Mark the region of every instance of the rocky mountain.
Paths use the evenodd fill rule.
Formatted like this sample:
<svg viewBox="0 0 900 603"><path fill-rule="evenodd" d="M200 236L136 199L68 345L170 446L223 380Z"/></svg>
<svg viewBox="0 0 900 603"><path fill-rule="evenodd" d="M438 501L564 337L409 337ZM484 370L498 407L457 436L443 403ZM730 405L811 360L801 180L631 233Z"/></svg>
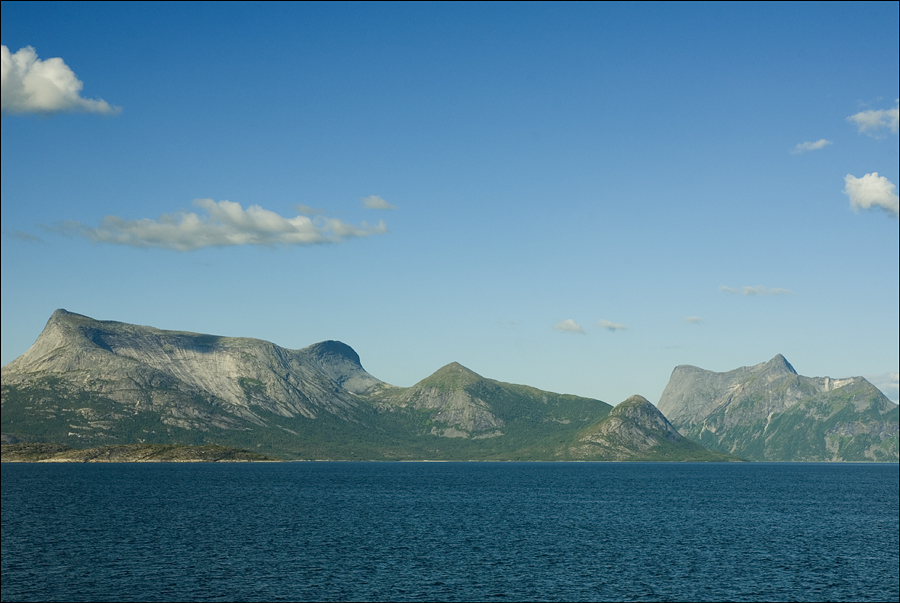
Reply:
<svg viewBox="0 0 900 603"><path fill-rule="evenodd" d="M659 410L686 436L713 450L730 453L753 460L782 461L884 461L897 462L900 457L898 407L862 377L842 379L804 377L799 375L783 356L777 355L768 362L719 374L692 366L679 366L675 368L658 404Z"/></svg>
<svg viewBox="0 0 900 603"><path fill-rule="evenodd" d="M635 395L616 406L605 419L583 431L575 443L560 451L561 455L572 459L593 458L599 455L611 460L692 460L697 461L722 460L721 456L682 436L658 409L644 397Z"/></svg>
<svg viewBox="0 0 900 603"><path fill-rule="evenodd" d="M135 412L149 410L160 413L164 423L188 428L237 427L242 420L265 425L261 412L287 417L302 416L313 418L323 412L349 417L357 403L356 396L376 389L383 384L363 369L355 352L343 343L328 341L299 350L288 350L264 341L246 338L231 338L163 330L110 321L99 321L63 310L56 310L33 347L2 369L2 384L38 387L51 383L71 389L74 396L79 391L90 391Z"/></svg>
<svg viewBox="0 0 900 603"><path fill-rule="evenodd" d="M4 442L50 442L77 448L130 444L224 445L286 458L341 459L500 459L544 460L566 458L605 460L652 457L654 449L642 429L654 423L646 421L602 435L615 445L602 446L596 433L591 441L582 439L611 415L612 406L600 401L491 380L453 362L408 389L386 384L365 371L357 354L346 344L330 340L295 351L256 339L222 337L97 320L58 309L30 350L2 369L2 427ZM669 446L666 459L677 455Z"/></svg>
<svg viewBox="0 0 900 603"><path fill-rule="evenodd" d="M427 418L428 433L446 437L466 437L487 438L500 436L505 423L494 411L489 401L495 398L502 388L498 383L489 381L463 366L454 362L442 368L427 378L407 389L383 391L381 408L390 412L404 412L423 413Z"/></svg>

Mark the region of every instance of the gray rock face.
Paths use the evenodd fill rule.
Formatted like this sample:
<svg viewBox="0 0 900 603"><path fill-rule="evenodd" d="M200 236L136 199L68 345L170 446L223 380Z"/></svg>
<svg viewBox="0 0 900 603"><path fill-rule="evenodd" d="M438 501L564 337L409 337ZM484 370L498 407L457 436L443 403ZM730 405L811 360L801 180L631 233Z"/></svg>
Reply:
<svg viewBox="0 0 900 603"><path fill-rule="evenodd" d="M496 395L502 386L481 376L458 363L454 362L440 369L432 375L402 392L387 399L385 406L389 408L405 408L428 411L429 420L434 423L429 433L446 437L494 437L502 435L503 420L494 414L488 401Z"/></svg>
<svg viewBox="0 0 900 603"><path fill-rule="evenodd" d="M245 420L263 426L267 421L259 415L261 410L283 417L303 416L312 418L324 412L347 418L357 406L357 395L379 389L383 384L364 370L356 353L342 342L328 341L299 350L285 349L268 342L247 338L232 338L157 329L110 321L101 321L57 309L32 348L1 370L3 386L32 385L50 380L105 397L135 411L150 410L162 413L165 423L191 429L236 428Z"/></svg>
<svg viewBox="0 0 900 603"><path fill-rule="evenodd" d="M755 460L790 461L898 461L897 406L862 377L842 379L804 377L799 375L782 355L778 355L768 362L719 374L691 366L676 366L657 406L682 433L709 448Z"/></svg>
<svg viewBox="0 0 900 603"><path fill-rule="evenodd" d="M677 366L674 370L657 406L662 413L673 423L680 427L693 425L700 422L720 405L737 397L749 386L755 389L767 388L772 383L785 377L796 376L796 372L783 356L779 354L769 361L750 367L743 367L724 373L716 373L688 365ZM779 397L777 403L790 405L802 398L804 395L794 389L792 395Z"/></svg>

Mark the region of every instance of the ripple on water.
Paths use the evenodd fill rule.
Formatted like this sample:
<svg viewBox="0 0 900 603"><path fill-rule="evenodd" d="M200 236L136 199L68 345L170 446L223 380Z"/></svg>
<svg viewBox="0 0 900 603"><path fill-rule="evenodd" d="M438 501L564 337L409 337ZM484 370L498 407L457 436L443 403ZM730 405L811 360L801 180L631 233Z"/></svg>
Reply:
<svg viewBox="0 0 900 603"><path fill-rule="evenodd" d="M2 473L2 600L599 600L898 600L898 465L799 464L409 463L293 463L212 465L4 465Z"/></svg>

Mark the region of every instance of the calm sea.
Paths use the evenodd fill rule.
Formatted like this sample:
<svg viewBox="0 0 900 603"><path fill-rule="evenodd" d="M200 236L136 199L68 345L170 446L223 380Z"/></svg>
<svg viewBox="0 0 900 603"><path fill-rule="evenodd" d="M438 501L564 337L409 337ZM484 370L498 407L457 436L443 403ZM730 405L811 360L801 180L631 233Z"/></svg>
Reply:
<svg viewBox="0 0 900 603"><path fill-rule="evenodd" d="M2 475L2 600L188 600L326 600L661 600L684 601L759 600L845 600L898 601L899 465L799 464L492 463L275 463L271 464L3 464Z"/></svg>

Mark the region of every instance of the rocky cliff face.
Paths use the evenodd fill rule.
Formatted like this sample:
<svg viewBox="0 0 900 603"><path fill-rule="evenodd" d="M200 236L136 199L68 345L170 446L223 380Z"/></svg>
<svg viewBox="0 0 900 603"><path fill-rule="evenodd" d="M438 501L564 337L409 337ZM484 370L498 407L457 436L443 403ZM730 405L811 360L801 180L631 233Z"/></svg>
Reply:
<svg viewBox="0 0 900 603"><path fill-rule="evenodd" d="M86 393L118 404L109 416L88 408L75 428L87 435L113 420L143 412L158 413L163 424L189 429L241 429L246 422L262 426L271 422L267 417L315 417L326 412L349 420L359 404L359 397L384 385L364 370L354 350L339 342L324 342L299 350L289 350L264 341L246 338L232 338L156 329L110 321L100 321L58 309L32 347L23 355L2 369L2 386L28 390L36 406L44 405L51 414L61 399L76 398Z"/></svg>
<svg viewBox="0 0 900 603"><path fill-rule="evenodd" d="M898 461L898 408L876 388L861 377L842 379L804 377L799 375L782 355L778 355L768 362L723 373L717 373L690 366L676 366L657 406L683 434L711 449L727 452L755 460L790 461Z"/></svg>

